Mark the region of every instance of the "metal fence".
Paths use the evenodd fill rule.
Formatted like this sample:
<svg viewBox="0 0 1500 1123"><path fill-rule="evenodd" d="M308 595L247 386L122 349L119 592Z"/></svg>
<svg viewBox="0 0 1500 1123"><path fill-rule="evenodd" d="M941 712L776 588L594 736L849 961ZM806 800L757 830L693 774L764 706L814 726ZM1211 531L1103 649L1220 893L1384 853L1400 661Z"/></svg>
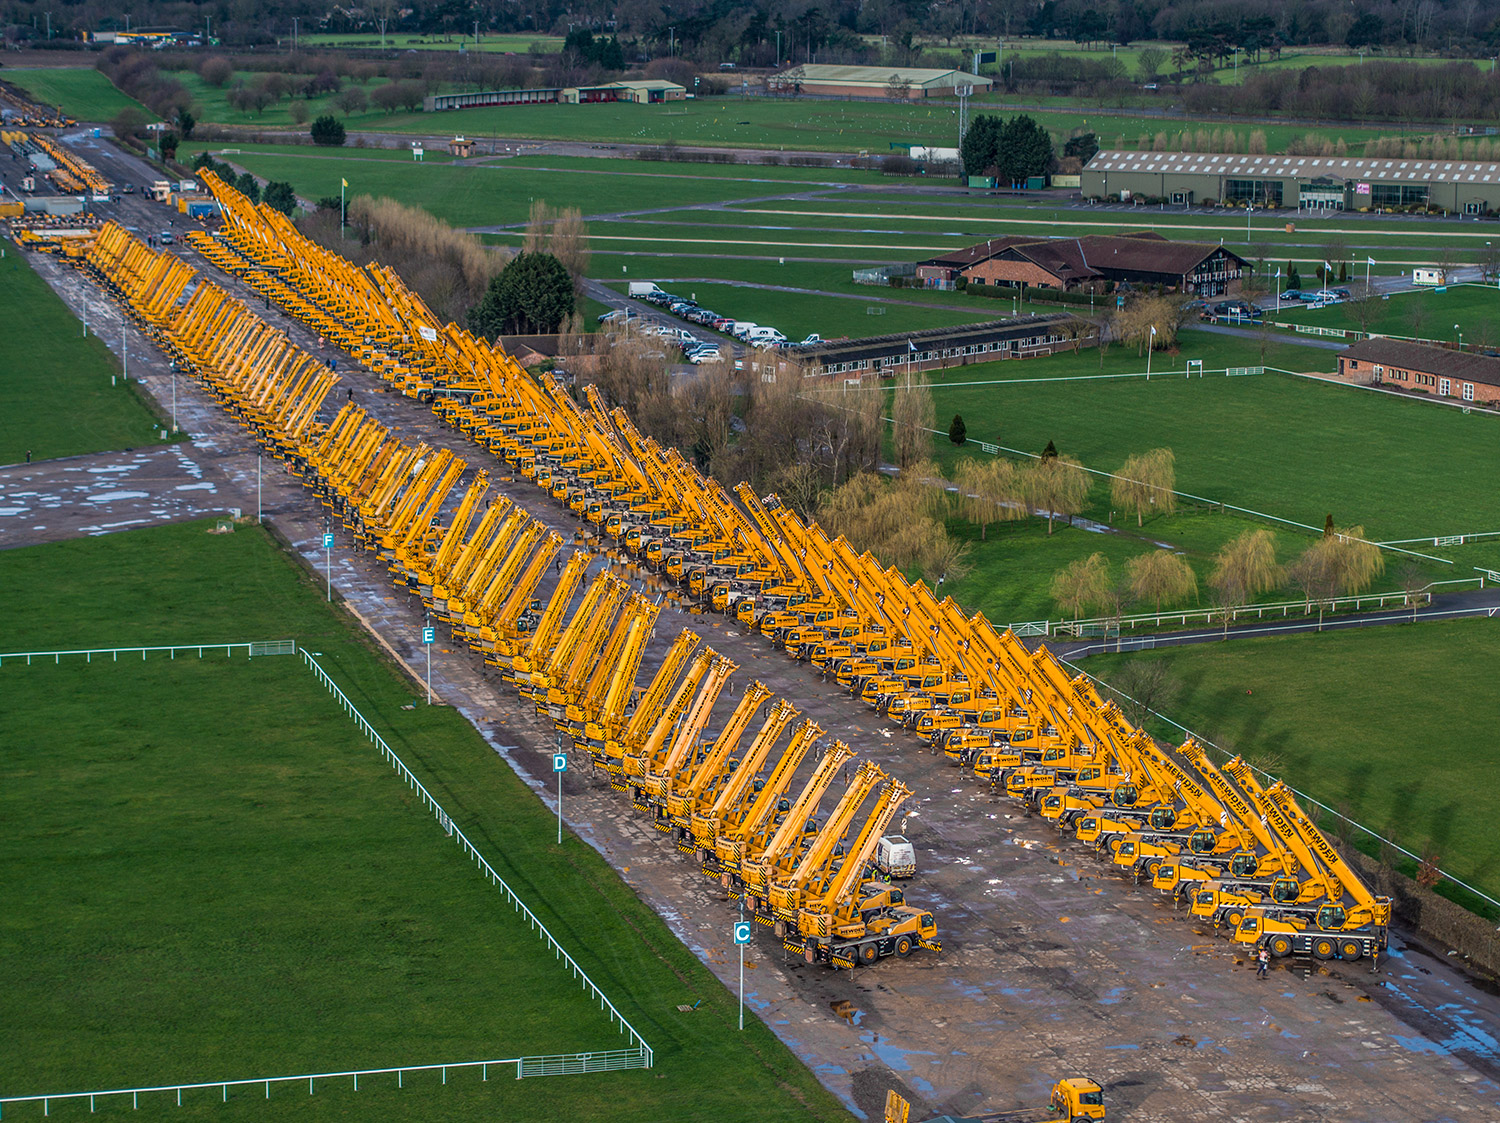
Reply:
<svg viewBox="0 0 1500 1123"><path fill-rule="evenodd" d="M199 658L220 653L231 658L236 651L244 652L247 658L295 654L297 647L295 640L276 640L245 642L128 647L0 653L0 666L7 660L24 660L28 665L35 659L49 659L59 665L62 658L82 656L85 662L92 662L93 655L106 656L117 663L121 655L133 656L138 654L143 661L153 654L175 659L178 653L195 654Z"/></svg>
<svg viewBox="0 0 1500 1123"><path fill-rule="evenodd" d="M1209 624L1223 621L1227 612L1231 624L1243 619L1263 619L1268 616L1287 618L1293 615L1310 616L1317 612L1358 611L1369 608L1383 609L1391 605L1410 607L1414 599L1420 604L1430 604L1433 590L1441 586L1474 584L1482 588L1485 580L1481 577L1454 579L1430 583L1419 590L1347 595L1329 598L1185 610L1051 621L1047 620L1012 623L1007 626L1019 637L1067 636L1075 638L1116 635L1145 626L1159 627L1168 626L1187 627L1190 622Z"/></svg>
<svg viewBox="0 0 1500 1123"><path fill-rule="evenodd" d="M1076 674L1084 675L1104 693L1111 695L1132 705L1216 753L1221 764L1235 755L1222 748L1208 738L1140 702L1066 658L1058 661ZM1336 819L1410 859L1420 865L1424 860L1422 856L1411 851L1317 799L1281 780L1303 805L1317 808L1320 813ZM1442 880L1453 883L1499 909L1500 901L1444 870L1438 870ZM1279 778L1253 765L1246 764L1263 779L1267 786Z"/></svg>
<svg viewBox="0 0 1500 1123"><path fill-rule="evenodd" d="M479 852L438 802L391 748L309 652L299 649L304 661L396 771L412 790L418 793L439 824L502 892L514 909L523 915L529 925L582 984L585 989L633 1044L639 1059L637 1065L616 1067L652 1067L652 1049L533 912Z"/></svg>
<svg viewBox="0 0 1500 1123"><path fill-rule="evenodd" d="M175 1094L176 1107L183 1105L183 1092L220 1090L222 1102L228 1102L230 1090L263 1089L265 1099L270 1100L273 1086L306 1084L309 1096L315 1094L317 1081L352 1080L353 1090L358 1092L361 1078L396 1075L398 1088L404 1088L406 1078L413 1074L438 1073L441 1084L447 1085L449 1071L479 1070L480 1080L485 1082L492 1067L517 1079L542 1076L582 1074L640 1068L638 1048L600 1052L491 1059L486 1060L339 1071L192 1083L0 1098L0 1105L40 1103L46 1116L53 1104L88 1100L90 1113L96 1111L98 1101L130 1097L133 1109L139 1109L142 1095Z"/></svg>

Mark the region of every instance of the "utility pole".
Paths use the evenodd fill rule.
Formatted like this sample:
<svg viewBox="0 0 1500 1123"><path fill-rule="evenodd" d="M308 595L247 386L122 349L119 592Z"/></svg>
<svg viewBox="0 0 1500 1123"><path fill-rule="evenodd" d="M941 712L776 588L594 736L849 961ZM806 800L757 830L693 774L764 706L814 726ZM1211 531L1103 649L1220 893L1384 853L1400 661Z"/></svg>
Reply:
<svg viewBox="0 0 1500 1123"><path fill-rule="evenodd" d="M675 27L669 27L669 56L675 56Z"/></svg>
<svg viewBox="0 0 1500 1123"><path fill-rule="evenodd" d="M381 35L381 47L383 51L386 45L385 38L386 28L388 20L385 18L381 18L378 22L380 27Z"/></svg>
<svg viewBox="0 0 1500 1123"><path fill-rule="evenodd" d="M294 52L297 50L297 43L298 21L297 16L292 18L293 30L293 39L292 48Z"/></svg>

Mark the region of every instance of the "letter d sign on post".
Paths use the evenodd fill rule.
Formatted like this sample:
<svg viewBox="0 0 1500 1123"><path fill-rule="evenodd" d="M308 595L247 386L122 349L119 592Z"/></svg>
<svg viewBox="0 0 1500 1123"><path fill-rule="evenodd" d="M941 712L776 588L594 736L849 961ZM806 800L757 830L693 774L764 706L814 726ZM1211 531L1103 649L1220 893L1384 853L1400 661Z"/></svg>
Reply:
<svg viewBox="0 0 1500 1123"><path fill-rule="evenodd" d="M562 780L563 774L567 769L568 758L566 753L560 752L553 754L552 760L553 764L553 771L557 774L558 782L558 797L557 801L558 815L558 828L557 841L560 846L562 839Z"/></svg>

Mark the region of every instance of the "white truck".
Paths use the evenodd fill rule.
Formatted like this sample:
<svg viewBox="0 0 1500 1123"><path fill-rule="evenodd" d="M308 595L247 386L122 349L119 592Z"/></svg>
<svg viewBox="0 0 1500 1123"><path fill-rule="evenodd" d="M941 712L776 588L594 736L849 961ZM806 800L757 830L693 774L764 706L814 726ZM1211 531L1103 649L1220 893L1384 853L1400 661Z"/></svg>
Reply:
<svg viewBox="0 0 1500 1123"><path fill-rule="evenodd" d="M632 298L646 298L652 295L665 292L654 282L628 282L628 295Z"/></svg>
<svg viewBox="0 0 1500 1123"><path fill-rule="evenodd" d="M908 878L914 876L916 869L914 846L902 835L881 836L878 843L875 856L875 864L880 873L891 878Z"/></svg>

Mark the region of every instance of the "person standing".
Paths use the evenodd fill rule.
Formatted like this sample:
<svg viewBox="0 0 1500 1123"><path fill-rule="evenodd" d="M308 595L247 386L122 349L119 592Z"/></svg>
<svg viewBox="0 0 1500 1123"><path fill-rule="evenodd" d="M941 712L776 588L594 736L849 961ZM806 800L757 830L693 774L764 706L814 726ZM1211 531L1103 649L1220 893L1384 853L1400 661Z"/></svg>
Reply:
<svg viewBox="0 0 1500 1123"><path fill-rule="evenodd" d="M1263 945L1258 949L1257 956L1257 979L1265 979L1267 976L1270 956L1267 948Z"/></svg>

